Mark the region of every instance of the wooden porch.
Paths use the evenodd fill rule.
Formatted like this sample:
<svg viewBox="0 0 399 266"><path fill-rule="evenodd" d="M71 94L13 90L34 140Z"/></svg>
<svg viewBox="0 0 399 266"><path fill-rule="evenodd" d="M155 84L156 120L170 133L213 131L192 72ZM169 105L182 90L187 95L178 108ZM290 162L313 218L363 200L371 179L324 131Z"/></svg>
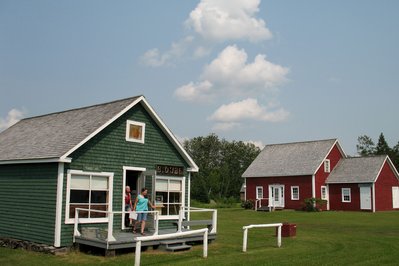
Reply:
<svg viewBox="0 0 399 266"><path fill-rule="evenodd" d="M189 208L181 208L179 215L179 219L174 223L177 227L159 229L158 222L158 211L148 211L148 213L154 213L154 227L149 229L145 232L147 236L156 236L172 234L165 239L155 239L141 242L141 247L152 247L156 248L164 246L166 250L174 251L192 248L188 244L197 242L199 243L203 242L204 237L200 235L177 236L179 232L189 232L198 227L207 228L208 236L208 241L212 241L216 239L217 215L217 211L211 209ZM82 245L103 249L105 250L105 255L114 255L116 250L123 249L129 249L136 248L137 239L143 236L138 233L134 234L131 230L113 230L113 217L117 212L108 212L108 229L96 226L79 228L79 216L78 212L84 209L76 209L74 237L74 245L78 248ZM193 212L212 212L212 219L206 220L184 220L183 216Z"/></svg>
<svg viewBox="0 0 399 266"><path fill-rule="evenodd" d="M90 247L94 247L104 249L106 254L111 255L115 250L122 249L128 249L135 248L137 240L134 238L142 236L139 234L134 234L131 232L122 232L114 232L115 241L108 241L99 237L88 237L83 235L75 237L75 243L79 245L85 245ZM155 240L142 242L141 247L153 247L158 248L159 246L166 245L173 243L180 244L180 243L185 244L195 242L201 243L203 241L203 237L200 235L196 236L190 236L175 238L166 241L164 240ZM164 230L159 230L158 235L176 233L176 230L170 229L162 229ZM209 233L208 240L216 240L216 233ZM146 233L147 236L150 236L154 234L154 230ZM183 228L183 232L190 231Z"/></svg>

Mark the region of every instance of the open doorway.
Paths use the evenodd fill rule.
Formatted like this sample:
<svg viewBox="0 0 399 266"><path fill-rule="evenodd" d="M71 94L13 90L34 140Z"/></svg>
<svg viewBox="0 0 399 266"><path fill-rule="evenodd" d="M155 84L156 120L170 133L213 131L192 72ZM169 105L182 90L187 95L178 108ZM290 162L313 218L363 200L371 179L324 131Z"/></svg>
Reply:
<svg viewBox="0 0 399 266"><path fill-rule="evenodd" d="M123 184L124 184L123 189L123 210L126 211L125 207L128 203L128 199L127 201L128 196L126 192L126 187L129 186L130 188L130 196L133 205L136 198L142 186L142 174L145 169L138 168L132 167L124 167ZM122 218L122 229L126 229L128 228L130 223L129 215L127 212Z"/></svg>

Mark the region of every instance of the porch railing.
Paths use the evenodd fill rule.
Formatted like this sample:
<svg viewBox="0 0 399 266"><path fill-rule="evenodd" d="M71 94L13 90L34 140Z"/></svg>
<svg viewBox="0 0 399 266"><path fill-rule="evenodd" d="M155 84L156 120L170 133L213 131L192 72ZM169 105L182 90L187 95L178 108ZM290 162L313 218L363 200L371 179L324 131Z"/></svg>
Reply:
<svg viewBox="0 0 399 266"><path fill-rule="evenodd" d="M207 212L211 212L212 214L212 223L210 233L215 234L217 233L217 210L215 209L210 209L191 207L181 207L179 211L178 230L176 231L181 232L182 232L182 226L184 218L185 217L187 217L187 221L190 221L191 213Z"/></svg>
<svg viewBox="0 0 399 266"><path fill-rule="evenodd" d="M275 209L273 198L271 200L268 198L259 198L261 199L256 199L255 202L255 211L256 211L260 208L262 207L262 204L265 200L267 203L267 205L269 209L269 212ZM265 203L264 205L266 205Z"/></svg>
<svg viewBox="0 0 399 266"><path fill-rule="evenodd" d="M79 211L90 212L103 213L107 214L107 219L106 223L108 223L107 230L107 236L106 240L107 244L112 241L116 241L115 237L113 235L113 226L114 214L119 214L124 215L130 212L124 211L106 211L89 209L77 208L75 210L74 226L73 241L74 243L75 241L75 237L77 236L81 236L81 233L79 232L78 225L82 223L82 219L86 219L84 218L79 218ZM159 231L159 211L138 211L135 213L153 213L154 215L154 231L155 229L154 235L158 235ZM96 224L94 223L105 223L104 220L98 222L94 220L90 223Z"/></svg>

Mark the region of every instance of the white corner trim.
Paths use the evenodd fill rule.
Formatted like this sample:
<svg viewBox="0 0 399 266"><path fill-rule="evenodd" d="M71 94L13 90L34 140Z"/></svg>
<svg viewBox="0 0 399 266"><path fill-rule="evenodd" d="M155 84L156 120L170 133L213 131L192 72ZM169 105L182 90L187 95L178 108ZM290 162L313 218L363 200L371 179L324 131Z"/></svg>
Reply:
<svg viewBox="0 0 399 266"><path fill-rule="evenodd" d="M372 206L373 210L372 211L373 213L376 212L376 205L375 194L376 196L375 189L375 183L373 183L372 186L372 195L373 199L372 202Z"/></svg>
<svg viewBox="0 0 399 266"><path fill-rule="evenodd" d="M191 174L189 171L187 179L188 185L187 183L188 189L188 193L187 191L188 196L188 200L187 204L188 210L191 210L190 209L191 207ZM188 211L187 216L188 221L190 221L190 212L191 211Z"/></svg>
<svg viewBox="0 0 399 266"><path fill-rule="evenodd" d="M313 174L312 177L312 197L315 198L316 198L316 189L315 178L315 174Z"/></svg>
<svg viewBox="0 0 399 266"><path fill-rule="evenodd" d="M60 247L61 245L61 236L62 216L62 209L63 191L64 171L64 163L60 162L58 165L57 187L56 202L56 212L55 223L54 242L54 246L56 247Z"/></svg>

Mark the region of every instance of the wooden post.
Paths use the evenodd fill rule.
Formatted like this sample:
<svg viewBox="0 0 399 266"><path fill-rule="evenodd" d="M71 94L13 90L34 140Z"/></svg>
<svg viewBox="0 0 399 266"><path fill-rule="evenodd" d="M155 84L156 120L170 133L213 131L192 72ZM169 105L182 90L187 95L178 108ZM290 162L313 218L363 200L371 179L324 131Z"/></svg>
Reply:
<svg viewBox="0 0 399 266"><path fill-rule="evenodd" d="M177 232L182 232L182 228L183 214L183 208L181 205L179 212L178 228Z"/></svg>
<svg viewBox="0 0 399 266"><path fill-rule="evenodd" d="M140 266L141 249L141 242L140 240L136 242L135 257L135 266Z"/></svg>
<svg viewBox="0 0 399 266"><path fill-rule="evenodd" d="M278 227L277 242L277 246L280 247L281 247L281 233L282 227L280 224Z"/></svg>
<svg viewBox="0 0 399 266"><path fill-rule="evenodd" d="M117 240L113 237L113 214L114 213L110 212L108 214L108 228L107 241L107 245L109 241L113 241Z"/></svg>
<svg viewBox="0 0 399 266"><path fill-rule="evenodd" d="M208 231L206 231L204 232L203 243L203 257L206 258L207 258L208 254Z"/></svg>
<svg viewBox="0 0 399 266"><path fill-rule="evenodd" d="M217 232L217 210L213 210L212 219L212 228L211 233L212 233L216 234Z"/></svg>
<svg viewBox="0 0 399 266"><path fill-rule="evenodd" d="M75 242L75 236L80 236L80 234L78 230L78 226L79 214L78 209L75 209L75 216L74 227L73 242Z"/></svg>
<svg viewBox="0 0 399 266"><path fill-rule="evenodd" d="M246 252L247 250L247 244L248 232L248 228L244 228L243 243L243 252Z"/></svg>

